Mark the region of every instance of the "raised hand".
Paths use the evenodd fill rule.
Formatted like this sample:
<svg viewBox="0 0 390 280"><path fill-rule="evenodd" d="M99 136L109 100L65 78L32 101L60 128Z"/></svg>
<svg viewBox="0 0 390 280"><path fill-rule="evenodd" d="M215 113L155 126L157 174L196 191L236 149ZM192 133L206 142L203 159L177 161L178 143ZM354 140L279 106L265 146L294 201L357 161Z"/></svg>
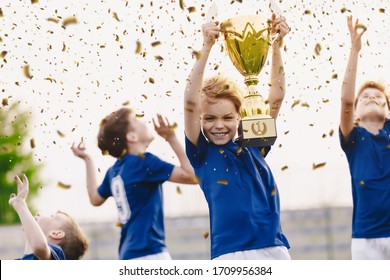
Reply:
<svg viewBox="0 0 390 280"><path fill-rule="evenodd" d="M204 39L204 45L209 47L213 46L218 38L220 33L218 25L220 23L216 22L209 22L202 25L202 31Z"/></svg>
<svg viewBox="0 0 390 280"><path fill-rule="evenodd" d="M22 180L17 176L15 176L15 180L17 185L17 194L16 196L13 192L10 196L9 203L13 208L18 202L22 202L25 203L29 190L29 184L27 176L24 173L22 176Z"/></svg>
<svg viewBox="0 0 390 280"><path fill-rule="evenodd" d="M365 33L366 29L365 27L359 24L359 20L357 19L356 18L355 25L353 25L352 20L352 16L348 16L347 21L348 27L350 34L351 44L351 48L357 51L360 51L361 49L361 38L364 33ZM361 27L362 31L358 32L359 27L360 29Z"/></svg>
<svg viewBox="0 0 390 280"><path fill-rule="evenodd" d="M75 147L75 143L73 143L71 149L74 155L84 160L88 158L89 156L86 152L86 148L84 143L82 142L81 142L76 146Z"/></svg>
<svg viewBox="0 0 390 280"><path fill-rule="evenodd" d="M174 131L175 124L173 125L170 124L167 118L164 119L160 114L157 114L157 122L153 119L154 128L155 130L159 135L167 140L173 136L175 136L175 132Z"/></svg>

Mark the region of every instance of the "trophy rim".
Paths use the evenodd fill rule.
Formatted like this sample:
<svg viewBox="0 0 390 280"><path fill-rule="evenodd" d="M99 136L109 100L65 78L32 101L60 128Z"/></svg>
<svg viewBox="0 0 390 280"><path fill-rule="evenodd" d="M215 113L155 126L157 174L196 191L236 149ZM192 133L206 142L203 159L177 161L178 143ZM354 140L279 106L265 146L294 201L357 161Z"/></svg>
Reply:
<svg viewBox="0 0 390 280"><path fill-rule="evenodd" d="M222 32L227 31L228 31L229 27L230 27L234 26L234 22L241 21L245 19L248 23L249 20L250 22L252 18L254 23L255 19L256 21L260 20L260 23L264 25L265 26L267 26L269 20L265 15L261 14L258 14L254 15L247 15L232 17L228 19L221 22L220 24L221 30ZM228 22L230 22L233 24L228 24Z"/></svg>

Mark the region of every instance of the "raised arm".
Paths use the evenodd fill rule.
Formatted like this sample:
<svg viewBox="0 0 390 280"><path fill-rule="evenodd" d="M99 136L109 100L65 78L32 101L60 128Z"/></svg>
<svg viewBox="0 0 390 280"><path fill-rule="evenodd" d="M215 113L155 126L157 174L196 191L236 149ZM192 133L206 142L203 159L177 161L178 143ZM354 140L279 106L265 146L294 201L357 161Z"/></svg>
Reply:
<svg viewBox="0 0 390 280"><path fill-rule="evenodd" d="M96 172L94 164L92 158L86 153L86 149L83 143L79 143L78 147L73 144L71 148L74 155L84 160L86 167L86 176L88 196L89 196L90 202L93 206L98 206L104 203L106 199L106 198L101 197L97 190L98 190L98 185L96 179Z"/></svg>
<svg viewBox="0 0 390 280"><path fill-rule="evenodd" d="M18 176L15 177L17 188L17 195L11 194L9 201L9 203L14 209L17 213L20 219L23 229L26 240L28 246L36 257L41 260L51 260L51 252L45 235L35 219L31 213L27 205L26 200L29 190L29 183L26 175L22 175L22 182Z"/></svg>
<svg viewBox="0 0 390 280"><path fill-rule="evenodd" d="M354 126L354 111L355 89L357 70L359 53L361 49L361 38L366 30L365 27L359 34L358 29L359 27L358 18L353 26L352 20L352 16L348 16L347 20L351 41L351 47L347 67L346 69L342 86L341 99L341 108L340 129L344 139L348 138Z"/></svg>
<svg viewBox="0 0 390 280"><path fill-rule="evenodd" d="M174 167L173 171L168 181L179 183L190 184L197 184L195 177L194 171L186 155L183 147L178 140L174 131L175 126L170 125L169 121L165 117L165 121L159 113L157 116L157 123L153 118L154 127L157 133L167 141L170 145L179 160L180 165Z"/></svg>
<svg viewBox="0 0 390 280"><path fill-rule="evenodd" d="M271 70L270 91L268 99L270 107L270 114L272 118L277 119L285 94L285 76L280 45L284 36L289 33L290 29L286 22L285 17L277 17L274 13L272 16L272 21L271 34L279 33L278 39L272 44L272 59Z"/></svg>
<svg viewBox="0 0 390 280"><path fill-rule="evenodd" d="M200 103L201 89L203 81L203 77L205 68L211 49L219 35L218 22L210 22L202 25L203 38L204 36L203 45L200 56L198 57L192 69L188 79L184 94L184 113L185 133L187 137L193 144L197 145L198 143L201 126L200 119Z"/></svg>

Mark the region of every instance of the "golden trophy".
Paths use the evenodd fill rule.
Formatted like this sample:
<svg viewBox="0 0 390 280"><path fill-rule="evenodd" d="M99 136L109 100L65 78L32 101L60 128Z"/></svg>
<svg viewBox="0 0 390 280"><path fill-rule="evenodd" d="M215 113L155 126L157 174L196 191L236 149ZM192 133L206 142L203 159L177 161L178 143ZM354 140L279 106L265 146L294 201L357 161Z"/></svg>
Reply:
<svg viewBox="0 0 390 280"><path fill-rule="evenodd" d="M242 118L238 130L239 141L240 145L246 147L253 146L257 147L273 145L277 137L276 130L275 121L269 114L269 107L257 89L258 79L257 77L265 64L271 39L270 30L270 23L268 19L259 15L254 16L243 16L235 17L221 23L221 31L223 34L227 51L232 62L236 69L245 77L244 81L247 87L240 112Z"/></svg>

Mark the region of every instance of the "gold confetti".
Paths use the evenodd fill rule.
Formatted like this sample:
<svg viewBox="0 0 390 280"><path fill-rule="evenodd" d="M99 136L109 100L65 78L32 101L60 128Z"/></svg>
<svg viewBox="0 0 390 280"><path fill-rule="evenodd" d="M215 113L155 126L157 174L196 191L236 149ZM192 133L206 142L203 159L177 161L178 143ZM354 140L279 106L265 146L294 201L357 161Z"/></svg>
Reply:
<svg viewBox="0 0 390 280"><path fill-rule="evenodd" d="M31 0L31 4L34 4L39 3L39 0Z"/></svg>
<svg viewBox="0 0 390 280"><path fill-rule="evenodd" d="M55 79L51 77L48 77L44 79L47 80L51 82L51 83L54 82L56 83L56 80Z"/></svg>
<svg viewBox="0 0 390 280"><path fill-rule="evenodd" d="M343 13L347 11L347 8L344 7L343 8L342 7L340 11L342 12L340 13Z"/></svg>
<svg viewBox="0 0 390 280"><path fill-rule="evenodd" d="M240 147L236 150L236 154L239 155L242 151L242 147Z"/></svg>
<svg viewBox="0 0 390 280"><path fill-rule="evenodd" d="M271 192L271 196L275 196L276 194L276 188L275 186Z"/></svg>
<svg viewBox="0 0 390 280"><path fill-rule="evenodd" d="M151 43L152 48L153 47L157 47L157 46L161 45L161 42L159 41L158 41Z"/></svg>
<svg viewBox="0 0 390 280"><path fill-rule="evenodd" d="M169 128L171 131L175 130L178 126L176 122L174 123L170 125L169 124Z"/></svg>
<svg viewBox="0 0 390 280"><path fill-rule="evenodd" d="M65 136L65 134L58 130L57 129L57 133L60 137L64 138Z"/></svg>
<svg viewBox="0 0 390 280"><path fill-rule="evenodd" d="M176 192L180 195L182 195L182 192L179 186L176 187Z"/></svg>
<svg viewBox="0 0 390 280"><path fill-rule="evenodd" d="M32 79L33 76L30 74L30 69L29 65L25 65L23 68L23 70L24 76L30 79Z"/></svg>
<svg viewBox="0 0 390 280"><path fill-rule="evenodd" d="M3 98L2 101L2 106L6 106L9 105L8 100L8 98Z"/></svg>
<svg viewBox="0 0 390 280"><path fill-rule="evenodd" d="M202 54L200 53L202 52L198 51L193 50L192 53L193 57L194 55L197 61L198 60L200 59Z"/></svg>
<svg viewBox="0 0 390 280"><path fill-rule="evenodd" d="M115 226L121 228L123 227L123 223L122 223L118 221L118 222L115 223Z"/></svg>
<svg viewBox="0 0 390 280"><path fill-rule="evenodd" d="M148 99L147 95L145 94L140 95L146 100L147 99Z"/></svg>
<svg viewBox="0 0 390 280"><path fill-rule="evenodd" d="M323 104L324 103L328 103L329 101L329 99L322 99Z"/></svg>
<svg viewBox="0 0 390 280"><path fill-rule="evenodd" d="M299 99L297 100L295 100L292 105L291 108L293 108L301 102Z"/></svg>
<svg viewBox="0 0 390 280"><path fill-rule="evenodd" d="M67 17L69 18L65 18L62 23L63 26L65 27L71 24L77 24L77 22L78 22L76 17Z"/></svg>
<svg viewBox="0 0 390 280"><path fill-rule="evenodd" d="M367 30L367 27L365 25L361 24L358 24L354 27L357 29L362 28L360 29Z"/></svg>
<svg viewBox="0 0 390 280"><path fill-rule="evenodd" d="M311 14L311 10L306 10L305 9L304 14L310 15Z"/></svg>
<svg viewBox="0 0 390 280"><path fill-rule="evenodd" d="M325 166L326 164L326 162L322 162L324 163L315 164L313 163L312 169L315 170L319 168L321 168Z"/></svg>
<svg viewBox="0 0 390 280"><path fill-rule="evenodd" d="M226 180L220 179L218 180L217 181L218 184L228 185L228 181Z"/></svg>
<svg viewBox="0 0 390 280"><path fill-rule="evenodd" d="M219 151L220 154L223 154L224 152L224 150L220 148Z"/></svg>
<svg viewBox="0 0 390 280"><path fill-rule="evenodd" d="M301 103L302 108L303 107L305 107L309 108L310 107L308 103L306 102L305 102Z"/></svg>
<svg viewBox="0 0 390 280"><path fill-rule="evenodd" d="M65 52L67 48L65 44L63 43L62 53L63 52Z"/></svg>
<svg viewBox="0 0 390 280"><path fill-rule="evenodd" d="M139 152L138 155L143 161L145 158L145 154L141 152Z"/></svg>
<svg viewBox="0 0 390 280"><path fill-rule="evenodd" d="M136 118L143 118L144 117L144 113L137 113L135 114Z"/></svg>
<svg viewBox="0 0 390 280"><path fill-rule="evenodd" d="M155 81L154 78L150 77L149 80L150 83L154 84Z"/></svg>
<svg viewBox="0 0 390 280"><path fill-rule="evenodd" d="M383 8L379 8L379 13L385 13L385 9Z"/></svg>
<svg viewBox="0 0 390 280"><path fill-rule="evenodd" d="M179 0L179 5L182 10L184 10L184 0Z"/></svg>
<svg viewBox="0 0 390 280"><path fill-rule="evenodd" d="M334 133L334 130L332 128L329 133L330 136L332 137Z"/></svg>
<svg viewBox="0 0 390 280"><path fill-rule="evenodd" d="M199 178L195 175L192 179L194 183L198 184L200 182Z"/></svg>
<svg viewBox="0 0 390 280"><path fill-rule="evenodd" d="M116 12L113 12L112 14L114 19L116 19L119 23L120 21Z"/></svg>
<svg viewBox="0 0 390 280"><path fill-rule="evenodd" d="M358 185L361 186L365 184L365 182L363 181L359 181Z"/></svg>
<svg viewBox="0 0 390 280"><path fill-rule="evenodd" d="M206 240L209 236L209 231L205 231L203 234L203 236Z"/></svg>
<svg viewBox="0 0 390 280"><path fill-rule="evenodd" d="M121 104L124 106L126 106L130 104L130 101L126 101Z"/></svg>
<svg viewBox="0 0 390 280"><path fill-rule="evenodd" d="M141 53L142 49L142 45L140 41L137 41L136 44L136 49L135 53L137 54Z"/></svg>
<svg viewBox="0 0 390 280"><path fill-rule="evenodd" d="M280 169L283 171L287 170L288 168L287 164L286 166L284 166Z"/></svg>
<svg viewBox="0 0 390 280"><path fill-rule="evenodd" d="M30 141L30 146L33 150L36 146L34 138L31 138Z"/></svg>
<svg viewBox="0 0 390 280"><path fill-rule="evenodd" d="M332 79L337 79L338 78L338 74L333 74L332 77Z"/></svg>
<svg viewBox="0 0 390 280"><path fill-rule="evenodd" d="M109 155L109 151L107 150L102 150L102 155Z"/></svg>
<svg viewBox="0 0 390 280"><path fill-rule="evenodd" d="M193 113L193 108L188 106L185 106L184 109L186 111Z"/></svg>
<svg viewBox="0 0 390 280"><path fill-rule="evenodd" d="M59 19L58 18L54 18L51 17L46 19L48 21L50 21L56 23L60 22L59 21Z"/></svg>
<svg viewBox="0 0 390 280"><path fill-rule="evenodd" d="M62 183L63 182L59 182L58 181L57 186L63 189L70 189L71 187L71 185Z"/></svg>
<svg viewBox="0 0 390 280"><path fill-rule="evenodd" d="M4 59L8 52L6 51L2 51L0 54L0 58Z"/></svg>
<svg viewBox="0 0 390 280"><path fill-rule="evenodd" d="M188 9L189 13L191 13L196 12L196 8L194 7L189 7Z"/></svg>
<svg viewBox="0 0 390 280"><path fill-rule="evenodd" d="M169 98L172 94L172 91L166 91L166 94Z"/></svg>
<svg viewBox="0 0 390 280"><path fill-rule="evenodd" d="M164 60L162 56L158 55L154 56L156 60L160 60L158 61Z"/></svg>
<svg viewBox="0 0 390 280"><path fill-rule="evenodd" d="M322 51L322 47L318 42L315 47L314 51L317 56L320 55L321 49Z"/></svg>
<svg viewBox="0 0 390 280"><path fill-rule="evenodd" d="M2 8L0 8L0 17L1 17L5 16L3 14Z"/></svg>

